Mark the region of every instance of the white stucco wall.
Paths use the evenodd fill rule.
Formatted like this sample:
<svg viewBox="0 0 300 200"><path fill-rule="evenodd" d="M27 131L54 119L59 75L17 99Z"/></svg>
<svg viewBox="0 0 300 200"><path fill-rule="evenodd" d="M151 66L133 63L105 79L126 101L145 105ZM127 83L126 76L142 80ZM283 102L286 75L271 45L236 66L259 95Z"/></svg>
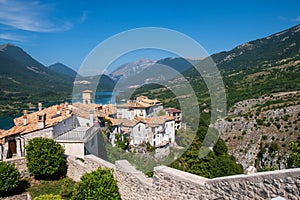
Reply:
<svg viewBox="0 0 300 200"><path fill-rule="evenodd" d="M167 136L171 139L171 143L174 143L175 141L175 130L174 125L175 127L175 121L169 121L165 123L165 132Z"/></svg>
<svg viewBox="0 0 300 200"><path fill-rule="evenodd" d="M132 129L133 144L136 145L140 144L144 141L146 142L148 138L148 133L146 129L146 125L145 124L140 122L140 124L139 122L136 126L135 125Z"/></svg>
<svg viewBox="0 0 300 200"><path fill-rule="evenodd" d="M65 150L65 154L68 155L74 156L75 157L84 158L84 144L83 142L69 141L57 141L58 143L62 145Z"/></svg>

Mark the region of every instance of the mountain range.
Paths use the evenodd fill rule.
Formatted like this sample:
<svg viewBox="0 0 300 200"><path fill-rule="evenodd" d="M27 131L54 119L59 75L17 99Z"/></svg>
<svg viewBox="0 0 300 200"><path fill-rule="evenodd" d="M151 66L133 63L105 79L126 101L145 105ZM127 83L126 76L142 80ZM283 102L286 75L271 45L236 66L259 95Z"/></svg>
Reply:
<svg viewBox="0 0 300 200"><path fill-rule="evenodd" d="M257 97L262 95L266 92L270 93L284 90L299 89L298 69L294 67L299 57L300 25L291 28L264 38L258 39L241 45L231 50L218 53L211 56L217 65L222 74L228 93L228 99L230 106L239 101L252 97L253 95ZM11 44L0 45L0 83L1 87L0 91L1 97L0 101L1 111L8 110L15 107L26 107L30 106L30 102L55 100L70 97L76 72L70 68L60 63L57 63L47 67L36 60L19 47ZM196 61L182 58L166 58L157 61L153 61L145 59L129 63L124 64L108 75L102 75L101 81L105 81L100 84L98 88L107 91L112 89L116 83L112 80L118 81L122 77L129 77L133 74L146 73L152 69L158 69L162 65L167 65L187 77L190 82L194 82L195 90L199 98L207 102L209 98L205 84L199 75L192 67L194 64L200 65L206 61L206 59ZM97 79L97 77L82 77L78 76L76 81L87 83ZM277 66L285 64L288 65L283 72L276 75L277 79L273 77L275 71L279 69ZM88 88L88 84L82 84L82 88ZM278 78L278 76L285 76L285 78ZM262 78L268 81L261 81ZM165 92L163 95L168 96ZM10 106L2 106L7 104Z"/></svg>
<svg viewBox="0 0 300 200"><path fill-rule="evenodd" d="M237 158L238 163L242 164L245 169L251 166L255 166L259 171L279 169L283 169L290 166L288 160L291 152L290 144L300 138L300 43L300 25L298 25L270 36L245 43L231 50L218 53L211 56L219 70L225 87L227 100L227 108L228 112L226 117L212 125L219 130L220 136L226 143L229 153ZM181 73L189 82L198 98L200 113L200 129L203 122L209 123L207 119L211 109L211 103L210 94L204 80L195 68L191 68ZM176 96L167 88L157 85L147 85L135 91L135 96L141 95L145 95L151 98L158 98L167 106L172 106L180 108L178 100L186 96ZM180 169L186 171L193 166L188 161L182 161ZM174 78L172 87L180 87L182 84L181 78ZM195 67L199 67L204 66L210 57L200 61Z"/></svg>

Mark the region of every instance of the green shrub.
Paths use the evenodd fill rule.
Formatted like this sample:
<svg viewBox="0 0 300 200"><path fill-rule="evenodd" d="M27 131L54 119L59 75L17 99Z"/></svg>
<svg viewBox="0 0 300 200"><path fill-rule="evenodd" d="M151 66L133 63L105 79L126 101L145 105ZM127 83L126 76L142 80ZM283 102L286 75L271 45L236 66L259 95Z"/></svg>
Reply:
<svg viewBox="0 0 300 200"><path fill-rule="evenodd" d="M48 194L44 195L41 195L37 197L34 198L34 200L63 200L61 196L59 195Z"/></svg>
<svg viewBox="0 0 300 200"><path fill-rule="evenodd" d="M226 155L228 153L228 149L225 142L220 138L219 138L215 145L214 144L213 151L214 151L216 155Z"/></svg>
<svg viewBox="0 0 300 200"><path fill-rule="evenodd" d="M267 135L263 135L262 138L263 140L267 140L268 139Z"/></svg>
<svg viewBox="0 0 300 200"><path fill-rule="evenodd" d="M20 175L18 171L15 167L14 164L4 163L6 162L0 162L0 195L1 195L14 189L18 187L20 182Z"/></svg>
<svg viewBox="0 0 300 200"><path fill-rule="evenodd" d="M149 142L146 143L147 151L150 152L154 152L155 151L155 147L150 144Z"/></svg>
<svg viewBox="0 0 300 200"><path fill-rule="evenodd" d="M300 167L300 140L298 136L298 140L295 142L291 142L290 144L290 148L291 152L288 159L288 166L289 168Z"/></svg>
<svg viewBox="0 0 300 200"><path fill-rule="evenodd" d="M269 152L271 153L275 152L279 150L279 147L277 143L271 143L271 144L269 148Z"/></svg>
<svg viewBox="0 0 300 200"><path fill-rule="evenodd" d="M265 120L260 119L256 119L257 124L259 125L263 125L264 121Z"/></svg>
<svg viewBox="0 0 300 200"><path fill-rule="evenodd" d="M25 148L27 153L26 156L28 169L31 174L38 178L47 179L57 178L61 173L65 166L64 151L63 147L59 144L54 141L53 139L43 138L35 138L29 141Z"/></svg>
<svg viewBox="0 0 300 200"><path fill-rule="evenodd" d="M116 200L121 199L120 196L117 185L111 170L109 169L102 169L100 166L97 170L87 174L81 177L80 182L78 182L75 186L74 191L72 197L72 199L77 200L94 199L108 200Z"/></svg>
<svg viewBox="0 0 300 200"><path fill-rule="evenodd" d="M268 165L264 166L258 169L257 171L260 172L271 171L278 170L278 167L276 166L271 166Z"/></svg>
<svg viewBox="0 0 300 200"><path fill-rule="evenodd" d="M73 190L74 185L75 183L72 179L68 178L66 178L63 183L61 192L60 193L61 196L65 198L66 197L71 197Z"/></svg>

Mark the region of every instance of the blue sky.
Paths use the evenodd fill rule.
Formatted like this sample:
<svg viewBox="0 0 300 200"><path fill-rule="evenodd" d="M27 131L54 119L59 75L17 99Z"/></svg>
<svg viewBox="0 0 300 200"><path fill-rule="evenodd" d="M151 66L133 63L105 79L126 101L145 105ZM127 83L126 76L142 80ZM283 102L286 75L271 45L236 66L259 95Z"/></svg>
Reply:
<svg viewBox="0 0 300 200"><path fill-rule="evenodd" d="M199 0L175 1L155 0L149 1L135 0L119 1L104 1L88 0L84 1L50 0L45 1L13 0L0 0L0 43L12 43L23 48L27 52L43 64L47 66L56 62L61 62L77 70L85 58L99 43L116 34L130 29L144 27L161 27L175 30L187 35L195 40L204 47L209 54L231 49L240 44L272 34L296 25L300 23L300 0L288 1L271 0L265 1L254 0L250 1L203 1ZM154 60L168 55L164 53L152 53L151 55L141 54L129 57L126 60L148 57ZM123 58L122 62L127 61Z"/></svg>

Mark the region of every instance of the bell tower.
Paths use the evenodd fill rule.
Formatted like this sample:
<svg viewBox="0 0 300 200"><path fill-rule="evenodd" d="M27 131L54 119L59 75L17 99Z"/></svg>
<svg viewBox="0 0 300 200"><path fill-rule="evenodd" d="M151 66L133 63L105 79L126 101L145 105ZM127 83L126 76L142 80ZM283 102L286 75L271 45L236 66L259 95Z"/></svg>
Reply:
<svg viewBox="0 0 300 200"><path fill-rule="evenodd" d="M82 92L82 96L83 104L89 104L93 103L93 91L89 90L85 90Z"/></svg>

